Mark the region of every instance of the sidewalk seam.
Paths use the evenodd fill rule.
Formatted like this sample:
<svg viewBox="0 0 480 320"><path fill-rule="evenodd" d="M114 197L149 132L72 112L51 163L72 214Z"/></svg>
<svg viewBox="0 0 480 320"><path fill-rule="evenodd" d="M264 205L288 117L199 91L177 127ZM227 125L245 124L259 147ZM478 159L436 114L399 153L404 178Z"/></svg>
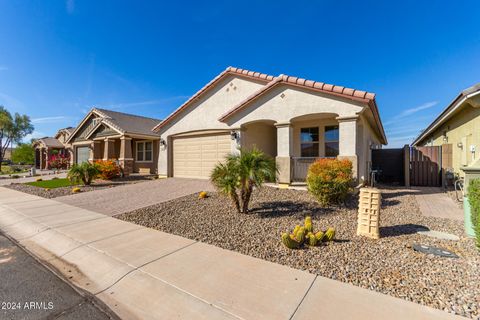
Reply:
<svg viewBox="0 0 480 320"><path fill-rule="evenodd" d="M289 320L292 320L294 317L299 308L303 302L313 286L318 277L318 275L315 275L315 276L307 290L297 306L290 317L289 316Z"/></svg>

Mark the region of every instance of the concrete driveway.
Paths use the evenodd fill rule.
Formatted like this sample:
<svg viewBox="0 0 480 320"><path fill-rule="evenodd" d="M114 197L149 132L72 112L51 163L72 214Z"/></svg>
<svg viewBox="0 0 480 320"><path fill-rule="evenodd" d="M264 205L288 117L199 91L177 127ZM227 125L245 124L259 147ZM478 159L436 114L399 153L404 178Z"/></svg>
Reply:
<svg viewBox="0 0 480 320"><path fill-rule="evenodd" d="M207 180L176 178L169 178L121 186L113 188L60 197L56 198L55 200L63 203L111 216L117 215L144 207L163 202L202 191L214 191L212 184Z"/></svg>

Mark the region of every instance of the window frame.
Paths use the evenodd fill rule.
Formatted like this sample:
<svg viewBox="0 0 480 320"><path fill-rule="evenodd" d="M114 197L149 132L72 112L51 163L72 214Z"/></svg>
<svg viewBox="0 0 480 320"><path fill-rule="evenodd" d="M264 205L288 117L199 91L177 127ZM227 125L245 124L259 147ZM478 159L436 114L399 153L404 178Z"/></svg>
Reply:
<svg viewBox="0 0 480 320"><path fill-rule="evenodd" d="M154 150L153 140L143 140L139 141L136 141L135 144L135 161L138 163L151 163L153 162L154 154L153 148ZM152 149L148 150L151 154L151 159L149 160L145 160L146 158L147 151L146 147L147 143L151 143L151 148ZM142 158L144 159L140 160L138 158L139 149L139 145L142 145L143 147L141 153L142 151Z"/></svg>
<svg viewBox="0 0 480 320"><path fill-rule="evenodd" d="M328 125L324 126L324 156L327 158L336 158L339 154L339 143L340 139L339 134L339 125ZM327 155L327 144L330 143L337 143L338 147L338 152L336 156ZM337 132L338 132L338 136L336 140L331 140L327 139L327 128L336 128Z"/></svg>
<svg viewBox="0 0 480 320"><path fill-rule="evenodd" d="M320 157L320 128L318 127L301 127L300 130L300 157L305 158L316 158ZM314 141L315 140L307 142L302 141L302 130L304 130L307 129L311 130L312 129L316 129L317 133L317 139L318 140ZM313 156L304 156L303 154L303 150L302 145L304 145L305 144L316 144L317 146L317 155Z"/></svg>

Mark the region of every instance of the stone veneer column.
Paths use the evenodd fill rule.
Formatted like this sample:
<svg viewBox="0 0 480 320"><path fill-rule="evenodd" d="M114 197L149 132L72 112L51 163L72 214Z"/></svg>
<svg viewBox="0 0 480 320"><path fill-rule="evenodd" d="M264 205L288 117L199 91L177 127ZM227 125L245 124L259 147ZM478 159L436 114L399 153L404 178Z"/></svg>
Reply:
<svg viewBox="0 0 480 320"><path fill-rule="evenodd" d="M354 178L358 180L358 159L356 151L357 142L357 124L358 116L351 116L347 117L337 117L336 119L339 123L339 154L338 159L347 159L352 162L353 174Z"/></svg>
<svg viewBox="0 0 480 320"><path fill-rule="evenodd" d="M124 175L128 175L132 173L133 173L133 161L132 150L131 141L132 139L128 137L122 136L120 139L121 143L120 144L120 150L119 161L120 165L123 169Z"/></svg>
<svg viewBox="0 0 480 320"><path fill-rule="evenodd" d="M276 163L279 171L277 177L278 183L283 184L291 184L291 170L292 162L291 157L293 153L293 129L290 123L278 123L275 125L277 129L277 150Z"/></svg>

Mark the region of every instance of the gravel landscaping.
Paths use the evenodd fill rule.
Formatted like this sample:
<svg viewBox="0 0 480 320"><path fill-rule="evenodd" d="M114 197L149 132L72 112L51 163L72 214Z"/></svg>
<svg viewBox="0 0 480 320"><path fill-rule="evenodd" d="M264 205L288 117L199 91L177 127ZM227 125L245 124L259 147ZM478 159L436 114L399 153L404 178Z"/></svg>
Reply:
<svg viewBox="0 0 480 320"><path fill-rule="evenodd" d="M478 317L480 308L480 255L471 239L463 237L463 223L456 221L421 216L412 191L396 189L382 189L381 239L373 240L356 236L357 200L352 198L342 207L320 208L305 191L289 190L266 187L255 191L251 205L252 213L238 215L225 197L212 192L208 198L200 199L194 194L124 214L118 218L163 231L193 239L252 256L342 281L425 305L473 318ZM280 239L281 232L292 230L296 224L302 224L306 214L312 215L315 230L325 230L329 225L337 229L336 241L327 245L299 250L290 250L284 247ZM438 246L451 250L458 255L460 259L442 258L413 251L411 246L416 243ZM440 240L415 233L419 227L456 234L461 237L460 241Z"/></svg>
<svg viewBox="0 0 480 320"><path fill-rule="evenodd" d="M3 187L5 187L30 194L50 199L63 196L74 194L72 190L75 186L81 189L80 193L116 187L119 186L147 181L150 181L154 178L151 176L130 176L127 177L116 179L110 181L104 180L96 180L89 186L85 186L81 185L64 187L52 188L48 190L44 188L33 186L23 183L12 183Z"/></svg>

